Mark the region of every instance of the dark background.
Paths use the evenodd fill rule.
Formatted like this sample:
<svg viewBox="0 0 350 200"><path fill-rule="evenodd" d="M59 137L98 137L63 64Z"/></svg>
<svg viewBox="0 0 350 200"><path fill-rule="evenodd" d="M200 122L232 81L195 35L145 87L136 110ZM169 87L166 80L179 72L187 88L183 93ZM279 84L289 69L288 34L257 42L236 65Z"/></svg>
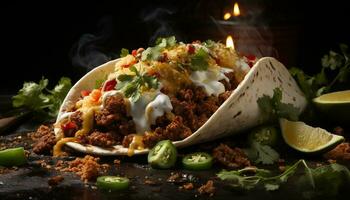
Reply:
<svg viewBox="0 0 350 200"><path fill-rule="evenodd" d="M52 85L62 76L69 76L74 82L90 69L108 60L118 57L119 52L122 47L130 49L147 46L152 43L157 36L168 35L176 35L178 39L187 42L198 39L225 40L227 34L236 35L237 49L262 56L274 56L281 60L287 67L296 66L301 67L311 72L316 70L320 65L320 58L331 49L335 49L341 42L350 44L350 32L348 26L349 14L350 10L345 1L318 2L313 5L306 5L304 1L298 0L252 0L238 1L241 6L242 16L236 25L224 25L221 20L225 11L232 8L234 1L220 0L197 0L137 1L130 0L105 2L97 1L70 2L54 1L37 2L31 1L13 1L0 4L0 30L1 65L0 94L13 94L22 87L23 81L38 81L43 76L48 77ZM262 47L257 53L255 47Z"/></svg>

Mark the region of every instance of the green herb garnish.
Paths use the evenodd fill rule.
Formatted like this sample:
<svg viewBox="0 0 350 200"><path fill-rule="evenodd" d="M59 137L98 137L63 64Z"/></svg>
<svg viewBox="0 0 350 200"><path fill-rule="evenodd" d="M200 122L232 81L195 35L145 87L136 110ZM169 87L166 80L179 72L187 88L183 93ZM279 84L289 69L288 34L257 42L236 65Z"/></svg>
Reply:
<svg viewBox="0 0 350 200"><path fill-rule="evenodd" d="M269 164L273 164L273 163L278 161L279 157L279 154L272 148L270 146L261 144L257 142L253 142L250 148L244 150L249 158L249 159L254 161L256 163Z"/></svg>
<svg viewBox="0 0 350 200"><path fill-rule="evenodd" d="M191 62L190 66L191 70L196 71L198 71L207 70L209 65L208 62L209 54L202 48L200 48L193 56L191 59Z"/></svg>
<svg viewBox="0 0 350 200"><path fill-rule="evenodd" d="M129 50L125 48L122 48L120 54L120 56L121 58L127 56L129 54Z"/></svg>
<svg viewBox="0 0 350 200"><path fill-rule="evenodd" d="M135 102L141 97L141 93L142 87L145 87L149 89L157 89L159 84L158 80L156 77L150 76L145 73L141 73L137 70L135 66L131 66L129 70L135 73L135 75L131 75L123 74L118 76L117 78L120 82L117 85L117 90L121 90L127 98L131 98L132 101Z"/></svg>
<svg viewBox="0 0 350 200"><path fill-rule="evenodd" d="M53 90L48 90L47 87L49 80L42 78L39 83L31 82L25 82L22 89L20 89L17 95L12 97L12 101L13 107L24 107L36 113L40 113L41 117L42 116L56 117L59 109L65 97L72 85L70 79L63 76Z"/></svg>
<svg viewBox="0 0 350 200"><path fill-rule="evenodd" d="M175 46L177 42L175 36L169 36L171 37L163 38L157 38L156 42L156 46L164 48L169 47Z"/></svg>
<svg viewBox="0 0 350 200"><path fill-rule="evenodd" d="M224 170L217 174L220 179L230 181L231 185L236 188L240 188L249 190L254 188L260 184L264 186L267 191L278 190L281 184L286 182L298 169L300 165L304 166L304 175L301 177L298 185L302 185L305 186L305 184L309 185L311 190L305 192L313 193L318 191L323 192L323 188L330 192L327 194L337 194L339 187L345 183L350 183L350 173L348 169L344 166L337 164L332 164L323 166L313 169L308 166L304 160L299 160L294 164L290 167L289 167L282 173L278 175L272 176L269 170L254 168L256 167L247 167L243 169L237 170L228 171ZM247 175L252 173L255 175Z"/></svg>
<svg viewBox="0 0 350 200"><path fill-rule="evenodd" d="M333 89L335 85L339 84L339 85L347 81L350 74L350 61L349 59L350 55L348 51L348 46L344 44L340 44L340 48L341 54L334 51L330 51L329 54L323 56L321 60L321 64L322 68L317 74L312 75L308 75L302 70L298 68L291 68L290 72L297 81L301 89L309 100L313 98L329 92Z"/></svg>
<svg viewBox="0 0 350 200"><path fill-rule="evenodd" d="M161 51L165 49L166 48L175 46L177 43L176 38L173 36L165 38L158 38L156 41L156 45L153 47L149 47L144 51L143 51L141 55L141 59L142 61L151 60L158 60L161 54Z"/></svg>
<svg viewBox="0 0 350 200"><path fill-rule="evenodd" d="M299 110L291 104L281 103L282 97L282 92L280 88L275 88L274 90L273 97L267 96L269 95L264 95L257 100L258 105L261 110L262 111L265 118L272 121L276 120L279 118L285 118L289 119L293 121L297 121L298 120Z"/></svg>

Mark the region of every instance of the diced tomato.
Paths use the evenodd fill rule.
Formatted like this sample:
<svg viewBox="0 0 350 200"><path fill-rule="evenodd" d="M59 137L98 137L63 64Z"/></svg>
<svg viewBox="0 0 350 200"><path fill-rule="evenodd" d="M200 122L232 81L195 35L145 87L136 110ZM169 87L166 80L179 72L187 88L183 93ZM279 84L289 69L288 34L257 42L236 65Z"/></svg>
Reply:
<svg viewBox="0 0 350 200"><path fill-rule="evenodd" d="M65 132L70 130L77 129L78 128L75 122L70 121L66 123L61 125L61 129Z"/></svg>
<svg viewBox="0 0 350 200"><path fill-rule="evenodd" d="M245 57L250 61L255 61L256 60L256 56L252 55L246 55Z"/></svg>
<svg viewBox="0 0 350 200"><path fill-rule="evenodd" d="M102 94L101 92L102 91L98 89L94 89L90 94L90 96L92 100L93 101L97 102L100 98Z"/></svg>
<svg viewBox="0 0 350 200"><path fill-rule="evenodd" d="M135 58L137 54L137 50L132 50L132 54Z"/></svg>
<svg viewBox="0 0 350 200"><path fill-rule="evenodd" d="M190 44L187 46L187 50L189 54L194 54L195 52L195 46Z"/></svg>
<svg viewBox="0 0 350 200"><path fill-rule="evenodd" d="M89 90L82 90L81 93L82 98L83 97L87 96L92 92Z"/></svg>
<svg viewBox="0 0 350 200"><path fill-rule="evenodd" d="M117 83L116 79L112 79L112 80L107 81L104 86L103 91L109 91L114 89Z"/></svg>

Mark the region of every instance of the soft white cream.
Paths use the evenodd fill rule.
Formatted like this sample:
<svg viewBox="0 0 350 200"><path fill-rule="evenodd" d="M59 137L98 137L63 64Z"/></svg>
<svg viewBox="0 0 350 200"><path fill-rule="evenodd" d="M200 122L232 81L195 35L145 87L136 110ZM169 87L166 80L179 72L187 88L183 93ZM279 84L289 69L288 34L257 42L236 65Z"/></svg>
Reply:
<svg viewBox="0 0 350 200"><path fill-rule="evenodd" d="M224 74L233 71L232 69L226 68L220 68L220 70L218 71L210 70L210 69L203 71L193 71L190 76L190 78L194 84L198 86L203 87L208 96L212 95L217 96L222 93L225 92L225 88L223 84L218 81L225 79L226 81L230 81L229 80Z"/></svg>
<svg viewBox="0 0 350 200"><path fill-rule="evenodd" d="M166 95L162 93L159 93L155 99L147 105L146 110L146 117L149 124L155 124L157 118L162 116L166 113L170 112L173 108L169 97Z"/></svg>

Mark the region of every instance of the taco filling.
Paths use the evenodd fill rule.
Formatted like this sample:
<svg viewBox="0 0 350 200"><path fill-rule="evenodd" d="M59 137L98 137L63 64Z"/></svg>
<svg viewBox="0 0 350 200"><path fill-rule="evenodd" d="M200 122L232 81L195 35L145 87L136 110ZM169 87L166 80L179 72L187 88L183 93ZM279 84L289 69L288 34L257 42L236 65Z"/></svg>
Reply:
<svg viewBox="0 0 350 200"><path fill-rule="evenodd" d="M221 43L211 41L186 44L176 41L174 37L158 39L156 46L145 49L141 48L123 56L115 65L115 71L109 74L99 87L90 91L81 91L81 98L70 106L60 118L55 126L60 130L57 136L59 140L55 148L54 154L59 154L59 150L63 143L73 141L83 144L88 144L105 148L121 145L129 149L130 154L136 149L152 148L158 141L168 139L173 141L182 140L189 136L202 126L220 106L243 79L249 68L246 58L238 55L233 48L228 48Z"/></svg>

